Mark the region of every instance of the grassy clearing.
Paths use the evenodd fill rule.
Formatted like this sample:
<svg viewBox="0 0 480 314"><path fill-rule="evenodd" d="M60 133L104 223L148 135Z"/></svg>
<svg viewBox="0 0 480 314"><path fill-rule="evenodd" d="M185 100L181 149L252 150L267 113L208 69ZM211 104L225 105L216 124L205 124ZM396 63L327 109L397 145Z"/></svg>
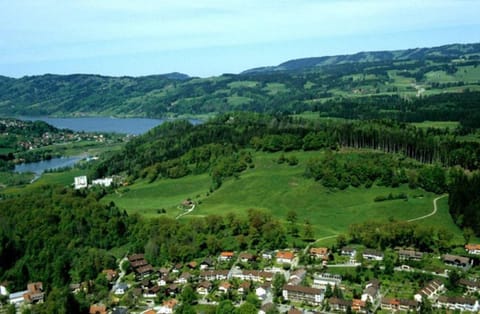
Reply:
<svg viewBox="0 0 480 314"><path fill-rule="evenodd" d="M459 126L459 122L457 121L422 121L424 122L412 123L411 124L418 128L423 128L425 129L430 128L445 129L450 128L448 129L453 130Z"/></svg>
<svg viewBox="0 0 480 314"><path fill-rule="evenodd" d="M198 195L203 198L206 197L211 181L209 175L205 174L204 175L190 176L178 179L160 180L150 184L145 181L136 184L126 188L118 189L115 194L108 195L103 200L107 202L113 201L121 208L125 209L130 213L137 213L149 217L153 217L158 216L157 210L163 208L167 210L167 215L174 217L182 212L178 208L182 201L188 198L199 200Z"/></svg>
<svg viewBox="0 0 480 314"><path fill-rule="evenodd" d="M158 216L157 210L163 208L167 209L167 215L174 217L182 212L178 207L185 198L192 198L198 203L194 211L183 219L214 214L226 214L230 211L243 216L250 207L268 211L280 219L285 220L288 210L295 209L298 215L298 224L302 225L307 218L312 223L316 237L320 238L346 232L350 224L371 220L406 220L429 214L433 209L433 200L437 195L417 189L413 190L405 186L394 188L374 186L369 189L363 188L348 188L343 191L333 191L310 179L303 176L305 162L310 158L321 153L315 152L294 152L285 155L295 155L299 160L299 164L293 167L275 162L281 154L256 153L254 158L255 168L248 170L237 179L229 179L216 191L211 194L207 193L212 182L207 174L187 177L173 180L160 180L150 184L143 182L137 183L127 188L123 188L103 199L107 202L114 201L120 208L125 209L130 213L137 213L150 217ZM462 233L453 223L449 214L446 199L442 199L437 214L419 222L434 226L441 225L454 233L454 240L462 241ZM381 202L373 202L376 196L402 192L408 195L408 201L396 200ZM336 239L330 238L321 243L333 243Z"/></svg>

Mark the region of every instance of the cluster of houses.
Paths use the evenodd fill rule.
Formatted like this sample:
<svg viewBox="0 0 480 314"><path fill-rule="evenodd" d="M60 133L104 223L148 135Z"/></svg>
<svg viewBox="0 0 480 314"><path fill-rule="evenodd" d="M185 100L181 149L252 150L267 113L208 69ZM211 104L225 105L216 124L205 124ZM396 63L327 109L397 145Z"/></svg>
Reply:
<svg viewBox="0 0 480 314"><path fill-rule="evenodd" d="M9 304L12 304L18 307L25 305L40 303L43 303L45 295L42 282L35 282L27 284L26 290L15 292L9 293L5 286L0 286L0 295L8 296L8 300Z"/></svg>
<svg viewBox="0 0 480 314"><path fill-rule="evenodd" d="M362 294L352 299L344 299L336 295L325 297L327 290L345 289L341 275L326 272L331 252L326 247L314 247L307 251L312 259L317 259L325 270L307 277L307 268L299 266L297 253L293 251L264 252L257 255L246 252L238 253L230 251L221 252L216 258L208 257L200 261L194 261L184 264L176 264L169 267L154 268L146 259L144 254L134 254L127 256L132 271L135 275L135 282L125 283L119 282L117 271L109 269L102 272L113 286L112 291L118 298L130 291L136 297L148 301L150 307L141 314L174 313L179 302L178 297L185 285L189 284L200 298L210 301L219 297L236 295L238 300L250 293L255 294L264 304L258 313L267 313L269 307L276 306L271 303L273 294L272 287L277 273L286 278L281 291L282 300L289 301L292 306L289 313L302 313L298 306L307 305L334 312L342 312L353 311L359 313L367 313L379 309L389 312L418 312L423 301L428 299L433 307L459 311L478 312L480 308L478 299L473 296L480 291L480 279L461 279L458 284L465 288L466 294L455 297L448 295L443 280L435 279L426 283L411 299L382 296L381 281L374 279L364 284ZM17 305L43 302L44 295L42 283L30 283L26 290L9 294L9 303ZM472 267L472 259L466 256L447 254L440 256L445 265L465 269ZM397 249L398 258L402 261L420 261L426 253L410 249ZM128 309L119 307L109 310L103 304L93 304L90 309L90 313L106 313L121 314L128 313ZM381 261L384 257L383 252L375 250L365 249L362 254L364 260L373 261ZM349 247L344 247L338 251L350 261L356 261L357 249ZM480 246L470 244L465 246L466 253L480 255ZM261 260L271 261L274 266L261 269L251 269ZM155 305L156 298L163 293L162 304ZM0 293L7 294L6 289L0 285Z"/></svg>
<svg viewBox="0 0 480 314"><path fill-rule="evenodd" d="M359 313L366 313L379 309L389 312L414 312L419 310L423 300L428 299L433 307L463 311L476 312L480 310L478 300L472 297L472 293L480 292L480 281L463 279L459 282L470 294L466 296L449 297L445 295L446 290L443 281L436 279L428 282L410 299L384 297L381 293L381 284L379 280L373 279L364 286L361 296L349 300L337 297L325 297L326 289L343 288L341 275L326 272L316 273L306 282L307 269L297 266L297 254L292 251L263 252L257 256L248 252L238 253L227 251L221 253L215 258L206 258L200 262L191 262L184 265L177 264L169 268L154 269L145 259L144 254L135 254L127 257L138 281L134 294L147 298L154 298L160 293L165 293L166 297L161 305L147 310L141 313L173 313L178 303L177 297L186 283L191 284L200 298L205 298L211 294L220 295L233 294L244 296L248 293L254 293L264 304L258 313L267 313L269 307L276 306L269 302L272 295L272 285L276 272L285 276L286 283L282 288L281 295L285 301L297 306L307 304L313 307L321 306L333 312L342 312L353 311ZM217 269L237 263L228 263L233 261L242 262L244 266L259 259L274 260L277 266L261 270L244 269L234 266L229 269ZM467 269L473 264L469 257L447 254L440 257L446 265ZM399 261L420 261L425 253L410 249L397 249ZM313 258L321 261L321 265L328 266L330 251L324 247L309 248L309 255ZM365 249L362 254L363 260L382 261L384 257L383 251ZM339 253L354 261L357 253L356 249L344 246ZM466 249L469 254L480 248L469 244ZM289 313L303 313L302 310L292 306ZM292 265L292 271L285 271L285 265Z"/></svg>

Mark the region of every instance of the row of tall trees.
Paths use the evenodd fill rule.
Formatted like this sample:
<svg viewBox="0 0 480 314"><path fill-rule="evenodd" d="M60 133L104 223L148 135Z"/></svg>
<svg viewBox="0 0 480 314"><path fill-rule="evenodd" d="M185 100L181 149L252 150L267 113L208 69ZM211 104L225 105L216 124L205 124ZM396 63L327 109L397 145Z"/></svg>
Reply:
<svg viewBox="0 0 480 314"><path fill-rule="evenodd" d="M467 174L461 170L453 171L452 177L452 181L449 187L449 210L456 224L468 230L469 229L473 231L478 236L480 236L480 173Z"/></svg>
<svg viewBox="0 0 480 314"><path fill-rule="evenodd" d="M242 149L252 148L269 152L299 150L316 150L324 148L336 149L342 147L367 148L401 155L426 163L438 163L445 166L458 165L471 171L480 167L480 144L476 142L468 142L458 141L452 133L446 130L430 129L426 130L397 122L384 120L364 121L312 121L279 115L275 116L246 113L233 113L219 116L203 124L194 126L186 121L178 121L164 124L129 142L123 150L107 158L96 167L94 176L102 176L121 172L125 172L134 179L149 176L153 181L158 177L179 177L192 173L206 172L221 168L226 169L236 168L235 172L240 172L249 161ZM233 164L228 167L218 167L219 162ZM224 176L232 175L232 171L227 171ZM232 160L231 156L239 156Z"/></svg>

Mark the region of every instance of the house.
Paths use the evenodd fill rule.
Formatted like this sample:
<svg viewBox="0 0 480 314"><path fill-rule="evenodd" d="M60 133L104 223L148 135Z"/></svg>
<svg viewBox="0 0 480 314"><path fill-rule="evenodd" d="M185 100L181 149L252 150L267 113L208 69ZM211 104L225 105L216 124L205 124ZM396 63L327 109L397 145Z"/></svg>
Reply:
<svg viewBox="0 0 480 314"><path fill-rule="evenodd" d="M267 296L267 295L270 291L271 287L269 284L264 284L255 289L255 293L258 298L262 300L265 300Z"/></svg>
<svg viewBox="0 0 480 314"><path fill-rule="evenodd" d="M291 264L293 261L295 257L294 253L293 252L285 251L278 251L276 255L276 259L277 263L282 264Z"/></svg>
<svg viewBox="0 0 480 314"><path fill-rule="evenodd" d="M27 292L23 295L24 299L24 301L28 304L38 303L42 303L44 301L44 297L43 286L42 282L37 282L33 283L29 283L27 286Z"/></svg>
<svg viewBox="0 0 480 314"><path fill-rule="evenodd" d="M355 313L366 313L366 302L362 300L357 299L353 299L352 302L351 310Z"/></svg>
<svg viewBox="0 0 480 314"><path fill-rule="evenodd" d="M113 182L113 178L109 177L105 178L104 178L92 180L92 185L97 185L107 187L111 186L111 185Z"/></svg>
<svg viewBox="0 0 480 314"><path fill-rule="evenodd" d="M169 276L162 275L164 276L159 277L157 280L157 285L160 286L166 286L168 282L171 282L168 277Z"/></svg>
<svg viewBox="0 0 480 314"><path fill-rule="evenodd" d="M170 269L165 267L161 267L158 271L158 272L161 277L165 277L169 275L170 271Z"/></svg>
<svg viewBox="0 0 480 314"><path fill-rule="evenodd" d="M352 302L351 300L346 300L334 297L332 297L328 299L328 303L332 311L337 311L346 312L349 307L351 308Z"/></svg>
<svg viewBox="0 0 480 314"><path fill-rule="evenodd" d="M434 279L427 284L416 294L414 296L415 301L420 302L422 302L422 299L425 298L432 300L436 299L438 297L439 293L443 291L444 289L444 285L440 280L436 279Z"/></svg>
<svg viewBox="0 0 480 314"><path fill-rule="evenodd" d="M386 310L392 312L398 311L400 306L400 301L394 298L383 298L381 299L381 303L380 305L382 310Z"/></svg>
<svg viewBox="0 0 480 314"><path fill-rule="evenodd" d="M208 269L214 266L214 260L213 262L212 258L209 257L205 259L200 263L200 270L203 270Z"/></svg>
<svg viewBox="0 0 480 314"><path fill-rule="evenodd" d="M244 263L251 262L255 260L255 256L253 254L245 252L244 252L239 255L240 261Z"/></svg>
<svg viewBox="0 0 480 314"><path fill-rule="evenodd" d="M284 285L283 287L282 294L283 298L288 301L300 302L304 302L308 304L315 305L320 305L324 299L324 295L322 290L314 288L296 285Z"/></svg>
<svg viewBox="0 0 480 314"><path fill-rule="evenodd" d="M341 250L341 255L346 256L350 256L351 258L355 258L356 253L356 249L355 248L347 247L343 247Z"/></svg>
<svg viewBox="0 0 480 314"><path fill-rule="evenodd" d="M400 303L399 307L400 311L409 312L418 312L420 305L420 303L414 300L406 299L399 299Z"/></svg>
<svg viewBox="0 0 480 314"><path fill-rule="evenodd" d="M143 277L149 275L154 272L153 266L152 266L149 264L146 265L141 267L140 267L135 270L139 276Z"/></svg>
<svg viewBox="0 0 480 314"><path fill-rule="evenodd" d="M89 314L107 314L106 306L104 305L91 305L89 309Z"/></svg>
<svg viewBox="0 0 480 314"><path fill-rule="evenodd" d="M9 295L9 293L6 287L2 285L0 285L0 294L1 296L5 296Z"/></svg>
<svg viewBox="0 0 480 314"><path fill-rule="evenodd" d="M241 280L245 280L257 282L271 282L273 278L273 273L263 271L253 270L242 270L241 272L235 273L231 276L234 278L237 278Z"/></svg>
<svg viewBox="0 0 480 314"><path fill-rule="evenodd" d="M371 249L365 249L365 250L362 255L364 259L368 260L381 261L383 260L383 256L384 256L383 252Z"/></svg>
<svg viewBox="0 0 480 314"><path fill-rule="evenodd" d="M184 272L173 282L180 284L185 284L189 282L192 278L192 275L188 272Z"/></svg>
<svg viewBox="0 0 480 314"><path fill-rule="evenodd" d="M187 265L188 268L191 269L196 269L197 265L197 262L193 261L191 263L190 261Z"/></svg>
<svg viewBox="0 0 480 314"><path fill-rule="evenodd" d="M420 261L422 258L424 253L422 252L417 251L413 250L401 249L398 251L399 260L403 261L407 260L408 261Z"/></svg>
<svg viewBox="0 0 480 314"><path fill-rule="evenodd" d="M86 188L88 187L87 176L79 176L74 178L74 189L79 189Z"/></svg>
<svg viewBox="0 0 480 314"><path fill-rule="evenodd" d="M158 292L159 293L161 288L158 286L154 286L147 289L146 290L143 294L143 297L146 298L153 298L157 297Z"/></svg>
<svg viewBox="0 0 480 314"><path fill-rule="evenodd" d="M463 268L467 268L471 266L470 262L471 264L470 258L456 255L446 254L442 256L442 259L446 265L448 265Z"/></svg>
<svg viewBox="0 0 480 314"><path fill-rule="evenodd" d="M73 283L69 285L69 287L70 293L75 294L79 293L81 290L81 284L77 283Z"/></svg>
<svg viewBox="0 0 480 314"><path fill-rule="evenodd" d="M374 279L369 282L366 285L361 297L361 300L364 302L368 301L372 304L376 303L380 294L379 295L380 286L380 282L376 279Z"/></svg>
<svg viewBox="0 0 480 314"><path fill-rule="evenodd" d="M474 281L461 278L458 283L461 286L466 288L468 293L474 293L478 291L480 291L480 281Z"/></svg>
<svg viewBox="0 0 480 314"><path fill-rule="evenodd" d="M265 259L269 260L273 259L274 253L275 252L269 251L264 251L262 254L262 258Z"/></svg>
<svg viewBox="0 0 480 314"><path fill-rule="evenodd" d="M128 286L126 283L120 283L114 287L114 294L117 295L121 295L125 294L129 287Z"/></svg>
<svg viewBox="0 0 480 314"><path fill-rule="evenodd" d="M288 314L302 314L304 313L300 310L294 307L291 307L287 313Z"/></svg>
<svg viewBox="0 0 480 314"><path fill-rule="evenodd" d="M211 291L212 287L213 286L211 282L207 281L203 281L199 283L196 290L198 294L202 295L206 295Z"/></svg>
<svg viewBox="0 0 480 314"><path fill-rule="evenodd" d="M289 285L300 285L300 284L304 279L307 273L305 269L301 268L291 272L288 282Z"/></svg>
<svg viewBox="0 0 480 314"><path fill-rule="evenodd" d="M154 272L154 270L152 266L145 260L144 255L145 254L135 254L128 256L128 259L132 268L133 268L138 277L143 277L148 275Z"/></svg>
<svg viewBox="0 0 480 314"><path fill-rule="evenodd" d="M157 312L159 314L173 314L176 306L177 306L178 302L176 299L172 299L164 301L162 305Z"/></svg>
<svg viewBox="0 0 480 314"><path fill-rule="evenodd" d="M458 310L462 311L475 312L477 313L480 309L478 300L471 298L459 297L455 297L439 296L437 303L437 307L442 308L453 310Z"/></svg>
<svg viewBox="0 0 480 314"><path fill-rule="evenodd" d="M328 259L329 251L329 249L325 247L320 247L318 248L310 248L310 256L312 256L318 259Z"/></svg>
<svg viewBox="0 0 480 314"><path fill-rule="evenodd" d="M112 314L128 314L128 308L122 307L116 307L112 312Z"/></svg>
<svg viewBox="0 0 480 314"><path fill-rule="evenodd" d="M26 291L22 291L11 293L9 296L9 304L12 304L18 306L24 303L25 300L24 297L25 294L28 293L28 290L24 290Z"/></svg>
<svg viewBox="0 0 480 314"><path fill-rule="evenodd" d="M102 271L103 275L104 273L108 282L112 282L115 281L118 276L118 272L112 269L106 269Z"/></svg>
<svg viewBox="0 0 480 314"><path fill-rule="evenodd" d="M128 255L128 259L130 263L132 263L136 261L145 259L144 254L133 254L129 256Z"/></svg>
<svg viewBox="0 0 480 314"><path fill-rule="evenodd" d="M224 261L222 262L229 261L234 257L234 252L226 251L222 252L221 252L218 258L219 261Z"/></svg>
<svg viewBox="0 0 480 314"><path fill-rule="evenodd" d="M237 293L241 295L246 294L250 291L251 285L249 281L245 281L240 284L238 290L237 288Z"/></svg>
<svg viewBox="0 0 480 314"><path fill-rule="evenodd" d="M226 280L228 277L229 271L227 270L208 270L200 272L200 279L203 280L213 281L214 280Z"/></svg>
<svg viewBox="0 0 480 314"><path fill-rule="evenodd" d="M219 284L219 289L218 287L219 292L224 293L229 293L227 292L231 289L232 285L229 282L225 281Z"/></svg>
<svg viewBox="0 0 480 314"><path fill-rule="evenodd" d="M413 300L402 299L388 298L382 298L381 303L380 305L382 310L386 310L390 312L394 312L399 311L406 312L410 311L411 312L417 312L420 304L417 301Z"/></svg>
<svg viewBox="0 0 480 314"><path fill-rule="evenodd" d="M172 271L174 273L178 273L182 270L183 266L181 263L178 263L174 265Z"/></svg>
<svg viewBox="0 0 480 314"><path fill-rule="evenodd" d="M178 285L174 284L170 284L167 288L166 290L167 294L171 295L172 296L178 294L180 291L180 289Z"/></svg>
<svg viewBox="0 0 480 314"><path fill-rule="evenodd" d="M342 280L342 278L340 275L327 273L320 273L322 274L318 274L313 277L313 282L312 286L315 288L320 289L325 289L329 285L332 287L336 286L340 284Z"/></svg>
<svg viewBox="0 0 480 314"><path fill-rule="evenodd" d="M465 247L465 251L466 249L467 253L476 255L480 255L480 244L466 244Z"/></svg>

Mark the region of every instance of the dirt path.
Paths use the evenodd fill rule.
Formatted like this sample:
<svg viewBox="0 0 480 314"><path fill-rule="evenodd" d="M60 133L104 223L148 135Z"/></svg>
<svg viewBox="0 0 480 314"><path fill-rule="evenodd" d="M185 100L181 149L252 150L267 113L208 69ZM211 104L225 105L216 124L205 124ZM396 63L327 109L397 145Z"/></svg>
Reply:
<svg viewBox="0 0 480 314"><path fill-rule="evenodd" d="M411 222L421 220L432 216L436 214L437 210L437 202L438 200L448 196L448 194L445 194L438 197L433 200L433 211L430 213L426 215L419 217L407 220L407 222ZM327 236L317 239L314 243L325 240L337 237L338 235L339 234L334 234L336 235ZM308 245L305 249L304 253L306 253L309 247Z"/></svg>
<svg viewBox="0 0 480 314"><path fill-rule="evenodd" d="M181 218L181 217L186 215L192 212L195 208L195 204L193 204L192 207L185 212L178 215L176 218L177 219Z"/></svg>
<svg viewBox="0 0 480 314"><path fill-rule="evenodd" d="M419 217L408 220L407 221L407 222L411 222L424 219L429 217L435 215L437 211L437 202L438 200L447 196L449 195L447 194L440 196L434 199L433 202L433 207L434 207L432 212L426 215Z"/></svg>

